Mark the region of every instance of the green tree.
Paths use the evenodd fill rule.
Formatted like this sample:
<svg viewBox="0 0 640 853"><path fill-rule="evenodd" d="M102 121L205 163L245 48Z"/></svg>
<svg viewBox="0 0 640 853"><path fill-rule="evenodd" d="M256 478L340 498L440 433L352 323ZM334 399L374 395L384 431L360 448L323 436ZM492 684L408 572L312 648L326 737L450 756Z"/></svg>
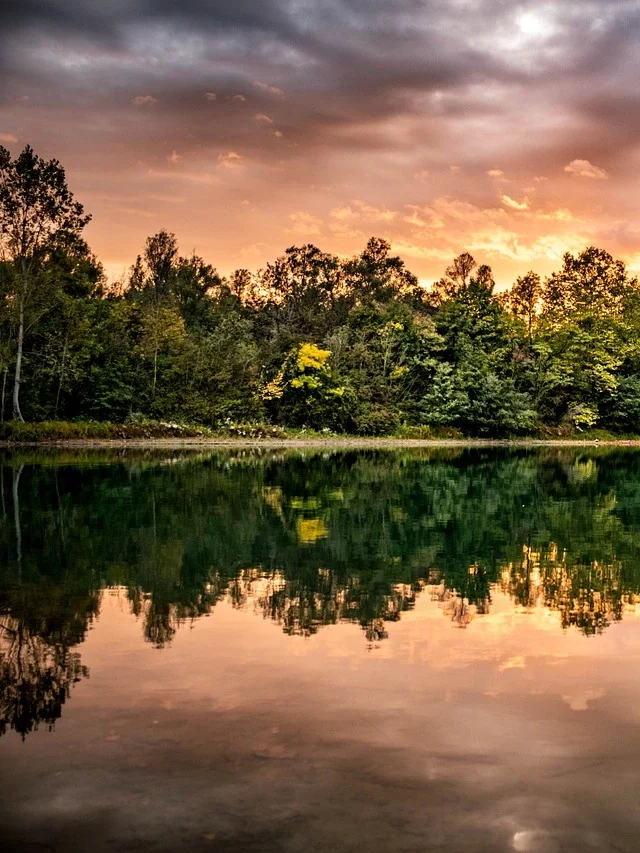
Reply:
<svg viewBox="0 0 640 853"><path fill-rule="evenodd" d="M401 258L390 254L391 247L389 242L381 238L371 238L361 254L345 262L344 267L345 281L352 303L361 304L371 301L386 302L390 300L404 300L420 306L425 295L419 285L417 277L407 269Z"/></svg>
<svg viewBox="0 0 640 853"><path fill-rule="evenodd" d="M485 359L469 357L455 367L447 363L438 365L432 386L421 402L422 419L425 424L455 427L465 434L496 437L522 434L531 431L535 425L536 419L528 394L518 391L510 378L502 378L492 371Z"/></svg>
<svg viewBox="0 0 640 853"><path fill-rule="evenodd" d="M17 317L17 339L13 395L13 417L23 421L20 405L20 391L25 333L36 325L43 314L50 309L52 302L48 278L41 273L46 256L59 244L78 236L90 219L84 212L83 206L75 200L67 185L65 171L57 160L46 161L37 155L30 146L26 146L20 155L14 160L8 150L0 145L0 248L3 259L8 259L15 268L15 290L13 294Z"/></svg>
<svg viewBox="0 0 640 853"><path fill-rule="evenodd" d="M284 422L296 426L308 426L316 428L329 428L344 431L349 429L351 395L348 389L338 384L332 372L330 363L331 351L323 349L312 343L302 343L291 350L278 373L263 387L262 396L265 404L277 412L277 417Z"/></svg>
<svg viewBox="0 0 640 853"><path fill-rule="evenodd" d="M175 304L184 320L187 329L191 331L210 329L214 323L214 301L231 292L228 287L222 292L222 280L214 267L207 263L200 257L195 254L188 258L180 257L177 263L173 288Z"/></svg>
<svg viewBox="0 0 640 853"><path fill-rule="evenodd" d="M577 256L567 253L563 256L563 267L548 278L544 285L543 298L543 315L546 321L556 326L589 316L600 318L607 316L616 317L621 315L626 299L634 292L638 285L637 278L630 277L623 261L614 259L607 251L590 246Z"/></svg>
<svg viewBox="0 0 640 853"><path fill-rule="evenodd" d="M541 309L543 291L540 276L533 271L529 271L524 276L517 279L508 294L508 306L512 314L524 324L528 341L532 343L535 326Z"/></svg>
<svg viewBox="0 0 640 853"><path fill-rule="evenodd" d="M452 264L447 268L443 277L434 284L430 293L431 300L436 306L440 306L443 302L454 299L467 289L473 269L476 267L476 262L469 252L465 252L455 258Z"/></svg>
<svg viewBox="0 0 640 853"><path fill-rule="evenodd" d="M543 290L543 307L534 342L536 362L533 390L542 419L550 424L563 424L580 429L602 423L616 409L620 372L632 349L634 335L628 323L627 306L637 300L638 282L628 274L624 263L600 249L589 247L578 255L565 254L562 268L545 282Z"/></svg>
<svg viewBox="0 0 640 853"><path fill-rule="evenodd" d="M129 284L129 292L133 295L140 295L157 303L161 302L172 293L176 277L176 270L178 258L178 248L175 234L162 230L146 240L143 254L138 256L131 272Z"/></svg>
<svg viewBox="0 0 640 853"><path fill-rule="evenodd" d="M22 409L30 418L46 418L75 417L82 412L86 376L96 348L94 323L97 306L103 292L104 283L102 268L83 240L75 239L56 246L44 263L40 275L46 279L48 291L56 294L55 309L44 314L36 328L32 330L25 352L25 366L28 371L29 381L23 390Z"/></svg>

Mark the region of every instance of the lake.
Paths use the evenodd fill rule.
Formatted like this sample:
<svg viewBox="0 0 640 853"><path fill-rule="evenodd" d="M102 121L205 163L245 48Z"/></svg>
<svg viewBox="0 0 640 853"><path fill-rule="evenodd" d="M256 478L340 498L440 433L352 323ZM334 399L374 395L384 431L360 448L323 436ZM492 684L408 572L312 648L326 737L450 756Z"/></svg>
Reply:
<svg viewBox="0 0 640 853"><path fill-rule="evenodd" d="M20 451L2 457L0 540L0 846L3 851L173 851L339 851L555 852L639 850L640 839L640 452L624 448L482 448L408 450L296 451L245 448L226 451L134 450Z"/></svg>

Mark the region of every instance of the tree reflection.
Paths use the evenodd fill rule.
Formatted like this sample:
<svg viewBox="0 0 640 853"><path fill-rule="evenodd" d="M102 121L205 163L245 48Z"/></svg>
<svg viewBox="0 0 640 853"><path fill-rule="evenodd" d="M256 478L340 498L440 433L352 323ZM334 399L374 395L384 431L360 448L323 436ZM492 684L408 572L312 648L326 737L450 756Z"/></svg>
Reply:
<svg viewBox="0 0 640 853"><path fill-rule="evenodd" d="M307 573L304 578L297 577L289 578L281 571L266 576L259 568L242 572L229 586L228 599L235 608L243 608L251 605L266 618L276 622L286 634L308 637L316 633L320 627L341 622L354 622L362 627L368 641L373 642L387 637L386 622L397 621L403 612L411 608L421 587L403 584L368 590L363 589L357 577L350 577L345 585L331 570L325 569Z"/></svg>
<svg viewBox="0 0 640 853"><path fill-rule="evenodd" d="M38 728L41 723L52 729L75 683L88 676L88 670L81 662L80 654L71 648L83 641L89 623L98 612L98 596L81 599L66 595L58 588L44 588L28 586L3 592L0 602L0 735L13 728L23 738L30 732Z"/></svg>
<svg viewBox="0 0 640 853"><path fill-rule="evenodd" d="M559 613L562 628L575 627L588 635L602 632L610 623L622 620L624 609L634 607L638 598L637 591L625 583L623 567L620 562L601 563L596 560L588 565L572 562L566 553L559 554L555 544L543 552L535 552L529 547L523 548L523 562L508 565L502 572L501 587L520 605L530 609L541 605Z"/></svg>
<svg viewBox="0 0 640 853"><path fill-rule="evenodd" d="M378 451L331 453L221 453L199 458L125 457L111 464L35 465L17 458L3 468L0 531L0 666L3 730L11 727L23 735L41 723L53 725L75 681L87 675L76 651L98 609L101 588L124 587L132 613L141 620L145 640L159 648L170 642L181 624L196 620L222 601L235 608L251 608L290 635L311 637L323 627L347 621L360 626L369 644L384 640L390 627L425 593L438 603L444 616L463 629L492 608L497 591L508 594L519 608L547 607L558 613L561 628L596 634L624 616L640 594L640 454L627 451L505 451L485 448L481 450Z"/></svg>

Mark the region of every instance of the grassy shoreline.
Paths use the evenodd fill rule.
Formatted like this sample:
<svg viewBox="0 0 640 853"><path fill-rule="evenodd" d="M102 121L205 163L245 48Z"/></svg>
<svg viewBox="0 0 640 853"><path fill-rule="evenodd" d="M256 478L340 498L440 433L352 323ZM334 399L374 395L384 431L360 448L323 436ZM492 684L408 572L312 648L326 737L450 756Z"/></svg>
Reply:
<svg viewBox="0 0 640 853"><path fill-rule="evenodd" d="M102 422L58 422L22 423L11 421L0 424L0 448L45 446L82 447L153 446L176 447L236 447L240 446L361 448L374 447L443 447L484 446L488 447L535 446L640 446L640 435L617 435L597 430L571 435L538 435L503 438L480 438L466 437L451 431L434 431L423 428L406 428L397 434L374 437L347 435L288 429L266 425L231 425L217 430L200 426L154 421L118 424Z"/></svg>

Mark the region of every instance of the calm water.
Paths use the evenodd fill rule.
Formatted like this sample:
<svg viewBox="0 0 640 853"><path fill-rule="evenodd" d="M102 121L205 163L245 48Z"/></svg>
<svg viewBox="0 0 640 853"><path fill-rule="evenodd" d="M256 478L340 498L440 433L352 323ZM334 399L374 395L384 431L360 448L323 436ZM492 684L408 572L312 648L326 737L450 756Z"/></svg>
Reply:
<svg viewBox="0 0 640 853"><path fill-rule="evenodd" d="M546 449L538 451L458 450L298 453L271 452L15 455L2 459L0 542L0 844L3 851L354 851L530 851L637 851L640 847L640 606L640 451Z"/></svg>

